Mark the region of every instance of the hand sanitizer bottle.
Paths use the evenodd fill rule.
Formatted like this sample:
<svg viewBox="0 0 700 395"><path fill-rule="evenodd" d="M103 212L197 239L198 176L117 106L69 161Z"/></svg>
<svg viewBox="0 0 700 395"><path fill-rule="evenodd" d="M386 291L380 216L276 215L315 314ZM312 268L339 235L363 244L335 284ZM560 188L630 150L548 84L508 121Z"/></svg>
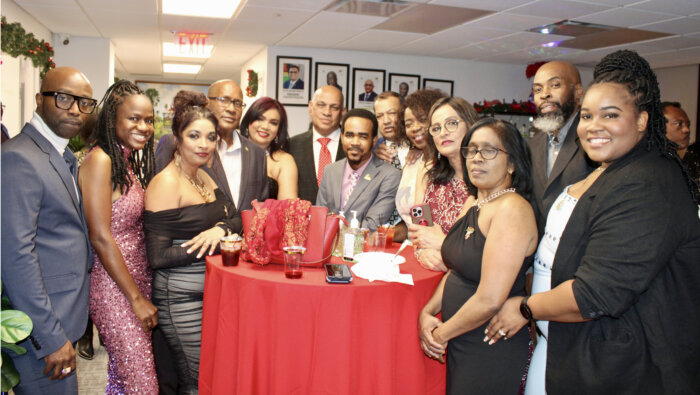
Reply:
<svg viewBox="0 0 700 395"><path fill-rule="evenodd" d="M363 235L360 229L360 224L357 218L357 212L354 210L352 210L353 218L350 223L350 227L347 229L345 229L343 240L343 259L347 261L354 261L354 256L357 252L356 245L359 239L361 249Z"/></svg>
<svg viewBox="0 0 700 395"><path fill-rule="evenodd" d="M339 216L343 218L343 219L339 219L339 223L338 234L335 248L332 256L343 257L343 242L345 231L345 225L343 220L345 218L344 211L339 211Z"/></svg>

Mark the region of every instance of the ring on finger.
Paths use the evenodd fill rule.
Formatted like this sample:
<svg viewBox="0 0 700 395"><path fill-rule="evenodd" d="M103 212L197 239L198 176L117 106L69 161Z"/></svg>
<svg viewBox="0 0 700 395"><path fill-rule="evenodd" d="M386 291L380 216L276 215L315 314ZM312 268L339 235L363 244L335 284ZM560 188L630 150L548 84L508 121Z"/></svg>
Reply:
<svg viewBox="0 0 700 395"><path fill-rule="evenodd" d="M67 374L66 375L71 373L72 369L71 367L66 367L61 370L62 375L63 374Z"/></svg>
<svg viewBox="0 0 700 395"><path fill-rule="evenodd" d="M501 329L499 329L498 331L498 335L499 333L502 337L506 337L507 333Z"/></svg>

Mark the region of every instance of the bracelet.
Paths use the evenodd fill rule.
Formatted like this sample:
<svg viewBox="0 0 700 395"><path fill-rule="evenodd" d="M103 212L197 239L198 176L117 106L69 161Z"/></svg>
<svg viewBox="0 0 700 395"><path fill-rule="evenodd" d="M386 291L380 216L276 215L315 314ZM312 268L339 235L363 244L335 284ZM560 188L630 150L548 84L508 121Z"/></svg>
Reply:
<svg viewBox="0 0 700 395"><path fill-rule="evenodd" d="M420 256L423 251L423 249L421 248L417 248L415 251L415 255L417 260L421 259L420 258Z"/></svg>
<svg viewBox="0 0 700 395"><path fill-rule="evenodd" d="M222 222L218 222L215 225L215 226L220 228L225 231L225 235L230 235L230 229L226 223Z"/></svg>

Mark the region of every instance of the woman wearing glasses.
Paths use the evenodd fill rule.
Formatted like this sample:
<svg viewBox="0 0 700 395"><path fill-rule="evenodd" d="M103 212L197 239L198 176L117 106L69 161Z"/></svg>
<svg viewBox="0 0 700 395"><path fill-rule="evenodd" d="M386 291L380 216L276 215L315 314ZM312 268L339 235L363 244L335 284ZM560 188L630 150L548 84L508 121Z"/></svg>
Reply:
<svg viewBox="0 0 700 395"><path fill-rule="evenodd" d="M269 198L284 200L298 197L298 173L296 163L289 153L289 136L287 130L287 117L285 109L280 102L269 97L262 97L254 102L242 119L240 127L241 134L266 152L267 160L267 175L269 183Z"/></svg>
<svg viewBox="0 0 700 395"><path fill-rule="evenodd" d="M531 189L530 162L526 146L518 131L512 124L493 118L487 118L479 121L470 129L461 145L461 150L466 158L464 172L468 175L467 184L470 194L460 213L461 217L450 230L442 246L442 257L449 270L438 286L434 294L419 315L419 330L422 351L429 357L442 360L447 348L447 394L506 394L518 392L527 367L529 335L526 329L506 334L508 341L495 344L484 342L484 333L488 322L510 296L524 295L526 260L534 253L537 246L537 227L533 211L527 199ZM443 322L434 316L441 311Z"/></svg>
<svg viewBox="0 0 700 395"><path fill-rule="evenodd" d="M460 153L460 145L468 129L479 118L472 105L463 99L456 97L447 97L439 100L432 106L429 117L431 124L428 129L426 155L431 167L426 175L427 183L419 181L416 188L416 201L430 204L434 226L409 225L409 236L414 246L417 258L422 266L430 270L443 271L447 270L443 262L440 251L445 236L459 217L460 211L469 194L464 180L463 159Z"/></svg>
<svg viewBox="0 0 700 395"><path fill-rule="evenodd" d="M143 227L144 189L154 175L154 111L150 98L131 81L121 80L108 89L91 140L96 142L80 168L78 182L83 193L85 215L95 259L90 281L90 315L97 328L109 355L107 394L158 394L158 386L151 346L151 329L158 324L157 310L151 302L151 271L148 265ZM56 96L58 104L61 98Z"/></svg>

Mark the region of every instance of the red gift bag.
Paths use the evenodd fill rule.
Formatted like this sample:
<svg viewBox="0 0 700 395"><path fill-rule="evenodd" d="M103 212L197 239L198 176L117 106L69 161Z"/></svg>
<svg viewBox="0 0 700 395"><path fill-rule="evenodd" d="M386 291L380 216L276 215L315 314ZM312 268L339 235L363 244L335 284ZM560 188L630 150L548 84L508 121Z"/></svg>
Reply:
<svg viewBox="0 0 700 395"><path fill-rule="evenodd" d="M254 201L252 210L245 210L241 212L246 244L248 248L243 258L247 260L262 265L269 263L284 264L284 258L283 247L293 245L302 245L307 248L301 263L306 266L319 267L329 261L334 249L339 227L338 221L341 217L334 215L328 215L328 207L312 206L310 202L298 199L289 199L281 201L269 199L262 203Z"/></svg>

